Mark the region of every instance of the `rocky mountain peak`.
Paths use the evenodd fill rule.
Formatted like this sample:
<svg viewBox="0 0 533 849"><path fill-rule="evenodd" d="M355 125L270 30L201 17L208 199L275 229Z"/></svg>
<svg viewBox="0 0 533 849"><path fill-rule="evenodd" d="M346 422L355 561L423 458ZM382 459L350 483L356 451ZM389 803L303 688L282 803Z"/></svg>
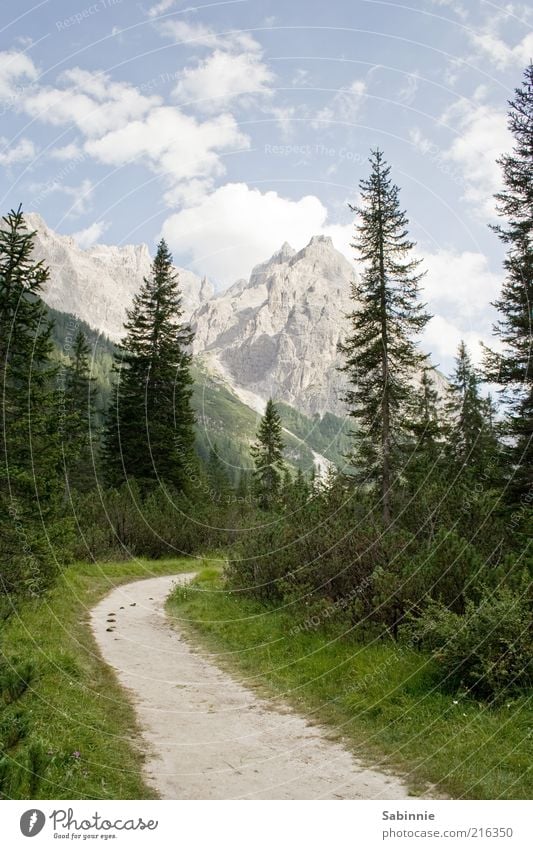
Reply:
<svg viewBox="0 0 533 849"><path fill-rule="evenodd" d="M71 236L61 235L50 229L38 213L26 213L25 218L28 228L36 231L34 256L50 267L50 278L43 293L44 299L49 306L61 311L72 313L114 340L120 339L127 310L132 304L134 294L139 290L145 277L149 276L152 259L147 244L114 246L98 244L83 250ZM212 298L214 291L212 284L206 278L202 279L188 270L176 268L183 299L184 317L188 320L201 304Z"/></svg>

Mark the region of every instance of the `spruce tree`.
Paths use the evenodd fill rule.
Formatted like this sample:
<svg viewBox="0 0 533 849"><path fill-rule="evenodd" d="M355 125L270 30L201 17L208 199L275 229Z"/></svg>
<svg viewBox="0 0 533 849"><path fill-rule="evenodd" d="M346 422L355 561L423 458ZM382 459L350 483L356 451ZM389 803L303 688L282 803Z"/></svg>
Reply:
<svg viewBox="0 0 533 849"><path fill-rule="evenodd" d="M449 380L446 405L448 420L447 449L455 474L462 472L470 473L474 478L486 477L489 470L495 468L499 450L492 421L492 404L489 411L489 402L480 394L480 377L473 365L465 344L462 340L458 348L454 373Z"/></svg>
<svg viewBox="0 0 533 849"><path fill-rule="evenodd" d="M504 189L496 195L498 213L507 223L493 227L506 249L504 267L506 275L500 296L494 304L501 316L493 329L502 345L502 352L498 354L486 348L485 365L487 379L500 384L502 396L508 410L507 431L513 442L511 484L509 490L513 501L521 501L531 493L533 485L533 371L532 356L533 334L532 330L533 280L533 63L525 69L523 85L515 90L515 97L510 103L508 126L514 137L513 153L503 155L498 161L502 170Z"/></svg>
<svg viewBox="0 0 533 849"><path fill-rule="evenodd" d="M412 376L424 365L425 358L417 348L414 338L424 327L430 317L419 300L419 283L423 275L419 270L420 261L412 257L413 242L408 237L408 220L399 203L399 188L391 182L390 169L379 149L371 152L371 175L360 182L361 203L359 207L349 207L359 216L353 246L363 267L360 283L354 281L351 295L355 305L354 311L348 316L352 330L344 344L338 346L346 358L342 369L348 376L349 388L344 397L350 415L357 423L354 452L351 461L356 469L356 476L380 495L384 525L390 525L394 481L402 466L404 445L408 435L407 419L413 400Z"/></svg>
<svg viewBox="0 0 533 849"><path fill-rule="evenodd" d="M96 482L95 469L95 456L97 449L97 437L95 421L95 406L96 380L91 375L89 358L90 349L84 334L80 329L75 336L69 363L65 367L62 438L65 469L69 492L73 489L84 492L94 487Z"/></svg>
<svg viewBox="0 0 533 849"><path fill-rule="evenodd" d="M187 483L196 466L194 451L194 414L191 406L192 380L190 372L192 332L189 326L182 322L182 300L176 273L166 244L163 239L159 244L150 275L135 298L125 324L126 336L118 351L115 368L117 377L107 418L105 437L105 464L109 482L116 486L130 478L136 479L142 489L151 489L159 480L181 491L187 489Z"/></svg>
<svg viewBox="0 0 533 849"><path fill-rule="evenodd" d="M284 445L282 437L282 426L281 419L272 399L269 399L257 433L257 440L252 447L251 451L255 467L253 474L253 484L254 492L257 502L261 509L268 510L273 508L279 503L281 494L281 482L285 467L283 456Z"/></svg>
<svg viewBox="0 0 533 849"><path fill-rule="evenodd" d="M68 526L61 518L62 475L60 442L58 429L59 413L54 382L58 371L50 359L53 346L51 338L52 327L40 294L50 274L42 261L33 260L34 232L28 231L20 207L3 218L0 228L0 374L2 386L2 418L0 456L0 591L12 593L38 594L50 583L69 543Z"/></svg>

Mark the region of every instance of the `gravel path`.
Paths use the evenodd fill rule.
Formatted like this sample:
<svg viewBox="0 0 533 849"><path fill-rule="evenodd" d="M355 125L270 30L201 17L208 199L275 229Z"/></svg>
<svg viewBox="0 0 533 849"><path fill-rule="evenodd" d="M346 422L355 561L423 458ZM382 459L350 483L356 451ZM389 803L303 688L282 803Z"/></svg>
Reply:
<svg viewBox="0 0 533 849"><path fill-rule="evenodd" d="M405 799L409 795L406 786L399 778L362 766L342 744L328 740L325 731L309 724L304 718L276 702L272 704L246 688L193 647L167 619L164 608L165 601L175 584L189 581L193 576L180 574L138 581L116 588L95 607L91 616L93 632L105 661L116 670L119 681L130 694L141 726L146 757L145 772L147 780L163 799Z"/></svg>

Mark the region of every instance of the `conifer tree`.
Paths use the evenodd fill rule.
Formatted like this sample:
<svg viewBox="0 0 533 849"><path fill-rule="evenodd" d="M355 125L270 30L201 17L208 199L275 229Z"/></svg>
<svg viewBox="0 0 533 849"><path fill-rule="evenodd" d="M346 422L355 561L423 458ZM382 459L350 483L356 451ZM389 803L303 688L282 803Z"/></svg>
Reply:
<svg viewBox="0 0 533 849"><path fill-rule="evenodd" d="M20 207L3 218L0 228L0 375L2 387L2 421L0 440L0 592L35 594L41 592L52 580L64 549L68 544L68 525L61 520L62 476L57 404L54 380L57 370L51 363L51 327L40 294L50 272L41 261L35 261L32 257L35 233L28 230Z"/></svg>
<svg viewBox="0 0 533 849"><path fill-rule="evenodd" d="M344 344L339 346L346 359L342 370L348 375L349 389L343 398L358 426L355 432L355 449L352 459L359 480L372 487L380 496L384 525L391 522L394 479L401 468L403 447L408 435L407 416L413 401L412 377L424 364L425 358L417 348L414 338L424 327L430 317L419 300L420 261L412 257L413 242L408 237L408 220L399 203L399 188L391 182L390 169L379 149L371 152L371 175L360 182L361 202L360 207L349 207L359 216L353 245L364 268L360 282L354 282L351 295L355 305L354 310L349 316L351 332Z"/></svg>
<svg viewBox="0 0 533 849"><path fill-rule="evenodd" d="M525 71L522 86L515 90L515 97L510 103L508 126L514 137L513 153L503 155L498 161L502 170L504 189L496 195L498 213L507 223L493 227L506 249L504 264L506 276L500 296L494 305L498 310L500 317L493 330L504 349L499 354L486 349L485 366L487 379L500 384L502 395L508 409L507 430L514 443L510 492L512 501L519 501L531 493L533 485L533 329L533 106L533 65L531 61Z"/></svg>
<svg viewBox="0 0 533 849"><path fill-rule="evenodd" d="M410 426L411 442L409 449L409 461L405 471L411 486L411 490L417 491L420 486L427 486L428 474L434 480L440 469L440 460L442 456L444 439L444 424L439 408L439 394L432 378L433 369L429 367L424 367L420 381L420 385L415 388L414 395L412 419Z"/></svg>
<svg viewBox="0 0 533 849"><path fill-rule="evenodd" d="M126 336L118 351L116 366L117 378L107 419L105 437L105 464L110 484L117 486L129 478L135 478L142 489L150 489L158 480L184 491L196 465L194 450L194 414L191 406L192 380L190 373L192 333L190 327L182 322L182 300L176 273L166 244L163 239L159 244L150 275L135 298L125 324Z"/></svg>
<svg viewBox="0 0 533 849"><path fill-rule="evenodd" d="M459 345L454 372L449 381L447 404L448 428L447 448L449 456L456 471L464 471L472 473L475 477L486 476L488 468L495 468L495 460L499 450L491 420L492 411L489 416L488 400L480 395L480 378L473 365L465 344L462 340Z"/></svg>
<svg viewBox="0 0 533 849"><path fill-rule="evenodd" d="M255 466L253 474L254 493L258 504L261 509L267 510L271 509L279 503L281 492L281 482L285 467L283 456L284 445L282 437L282 426L281 419L272 399L269 399L257 433L257 440L252 447L251 451Z"/></svg>
<svg viewBox="0 0 533 849"><path fill-rule="evenodd" d="M70 361L65 368L64 395L64 416L62 436L65 470L69 490L76 489L82 493L95 486L95 453L97 449L97 438L95 420L95 406L96 380L91 375L89 358L90 349L84 334L80 329L74 340Z"/></svg>

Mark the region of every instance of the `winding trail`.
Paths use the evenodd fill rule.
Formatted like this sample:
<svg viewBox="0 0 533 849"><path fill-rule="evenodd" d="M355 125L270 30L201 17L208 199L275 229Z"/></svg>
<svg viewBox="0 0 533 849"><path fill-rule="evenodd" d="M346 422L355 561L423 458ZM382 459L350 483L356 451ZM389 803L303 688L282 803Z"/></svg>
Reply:
<svg viewBox="0 0 533 849"><path fill-rule="evenodd" d="M92 630L105 661L116 670L119 681L131 695L142 731L146 778L163 799L405 799L409 795L406 785L398 778L364 766L341 744L328 739L324 730L312 725L288 707L261 698L220 669L207 657L196 650L166 617L164 604L174 585L192 580L192 573L136 581L116 588L93 609L91 616Z"/></svg>

